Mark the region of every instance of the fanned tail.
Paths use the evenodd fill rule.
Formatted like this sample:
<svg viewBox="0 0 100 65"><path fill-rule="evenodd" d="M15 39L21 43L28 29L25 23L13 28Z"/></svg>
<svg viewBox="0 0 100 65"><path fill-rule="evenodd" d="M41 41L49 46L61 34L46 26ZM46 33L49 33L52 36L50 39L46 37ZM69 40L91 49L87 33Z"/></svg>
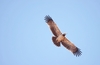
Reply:
<svg viewBox="0 0 100 65"><path fill-rule="evenodd" d="M58 38L53 36L52 39L53 43L57 46L60 47L60 42L57 43L56 39Z"/></svg>

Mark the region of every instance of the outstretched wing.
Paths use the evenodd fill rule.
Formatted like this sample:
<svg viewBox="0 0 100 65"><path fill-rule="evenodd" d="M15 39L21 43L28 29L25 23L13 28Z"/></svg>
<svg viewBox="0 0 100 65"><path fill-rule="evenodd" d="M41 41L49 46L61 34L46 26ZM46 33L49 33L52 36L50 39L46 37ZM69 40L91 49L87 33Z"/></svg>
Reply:
<svg viewBox="0 0 100 65"><path fill-rule="evenodd" d="M81 52L79 48L77 47L72 43L65 37L66 38L62 41L62 45L72 52L75 56L80 56L82 52Z"/></svg>
<svg viewBox="0 0 100 65"><path fill-rule="evenodd" d="M49 16L45 16L46 23L48 24L52 32L55 36L58 36L62 34L61 32L51 17L48 15Z"/></svg>

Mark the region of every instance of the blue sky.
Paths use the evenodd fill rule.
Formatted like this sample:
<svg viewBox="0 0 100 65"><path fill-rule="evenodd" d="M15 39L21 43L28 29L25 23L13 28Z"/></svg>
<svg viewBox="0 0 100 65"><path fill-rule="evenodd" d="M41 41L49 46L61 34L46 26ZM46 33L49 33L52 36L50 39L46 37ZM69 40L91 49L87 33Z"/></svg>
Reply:
<svg viewBox="0 0 100 65"><path fill-rule="evenodd" d="M100 46L99 48L100 42L100 1L98 0L74 0L30 0L0 0L0 65L100 65ZM44 18L46 15L50 15L56 23L62 32L63 33L67 33L66 37L78 47L80 48L82 52L82 56L78 57L75 57L72 53L62 46L60 47L56 47L52 42L51 38L53 35L50 30L47 24L45 23Z"/></svg>

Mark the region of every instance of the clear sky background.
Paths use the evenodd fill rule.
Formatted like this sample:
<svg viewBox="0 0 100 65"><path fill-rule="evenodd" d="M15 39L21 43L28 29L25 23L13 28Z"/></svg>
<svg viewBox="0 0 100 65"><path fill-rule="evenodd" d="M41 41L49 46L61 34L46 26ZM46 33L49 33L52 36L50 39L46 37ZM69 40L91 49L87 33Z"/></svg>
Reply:
<svg viewBox="0 0 100 65"><path fill-rule="evenodd" d="M0 65L100 65L100 0L0 0ZM75 57L72 53L62 46L60 47L56 47L52 42L51 38L53 35L50 30L44 19L44 18L46 15L50 15L56 23L62 32L63 33L67 33L66 37L78 47L81 49L82 53L83 54L79 57Z"/></svg>

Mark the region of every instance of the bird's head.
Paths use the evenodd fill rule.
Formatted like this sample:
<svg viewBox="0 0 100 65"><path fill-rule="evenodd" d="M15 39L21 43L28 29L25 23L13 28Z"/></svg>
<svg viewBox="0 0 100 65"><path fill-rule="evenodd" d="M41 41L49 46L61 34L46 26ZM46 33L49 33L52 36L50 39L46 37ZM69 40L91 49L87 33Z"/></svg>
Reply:
<svg viewBox="0 0 100 65"><path fill-rule="evenodd" d="M65 36L67 34L65 33L61 35Z"/></svg>

